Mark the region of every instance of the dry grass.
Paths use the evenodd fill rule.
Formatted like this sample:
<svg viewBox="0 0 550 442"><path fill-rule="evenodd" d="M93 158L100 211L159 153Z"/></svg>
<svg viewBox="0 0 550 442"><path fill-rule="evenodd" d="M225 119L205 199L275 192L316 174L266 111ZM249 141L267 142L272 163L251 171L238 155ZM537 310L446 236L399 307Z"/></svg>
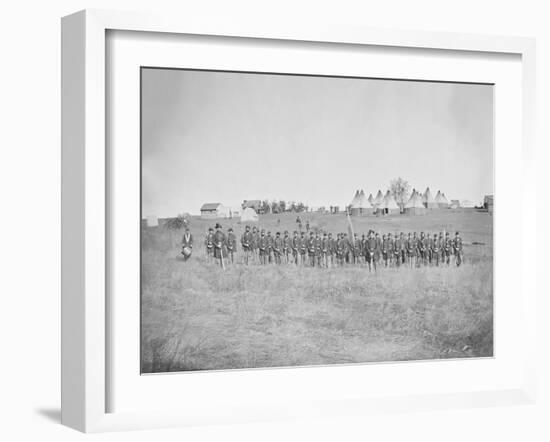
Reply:
<svg viewBox="0 0 550 442"><path fill-rule="evenodd" d="M384 269L375 274L362 267L350 267L333 269L299 268L292 266L230 266L224 273L215 265L207 264L198 245L191 260L185 263L177 259L179 234L161 229L144 229L142 240L142 372L154 372L324 364L429 359L456 357L491 356L493 351L492 230L487 214L455 214L453 228L464 231L467 263L460 267L444 267ZM404 230L406 219L398 217L394 220L360 220L371 225L384 222L384 231ZM423 223L423 229L440 229L443 222L429 215L409 219L409 224ZM201 240L206 223L193 219L192 226L197 241ZM340 217L318 218L319 223L345 223ZM293 229L294 218L280 221L279 227ZM277 216L262 220L263 225L277 227ZM341 225L324 225L335 233ZM482 242L486 245L467 245L473 241ZM236 225L238 235L243 226Z"/></svg>

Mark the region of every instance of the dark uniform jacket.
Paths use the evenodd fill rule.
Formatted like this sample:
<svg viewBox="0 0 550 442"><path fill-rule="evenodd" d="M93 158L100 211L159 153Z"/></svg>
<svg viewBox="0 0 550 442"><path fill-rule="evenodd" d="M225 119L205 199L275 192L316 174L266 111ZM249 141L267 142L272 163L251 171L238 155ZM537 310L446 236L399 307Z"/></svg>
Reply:
<svg viewBox="0 0 550 442"><path fill-rule="evenodd" d="M307 239L307 246L308 254L310 255L314 255L316 251L316 243L315 238L311 237Z"/></svg>
<svg viewBox="0 0 550 442"><path fill-rule="evenodd" d="M209 233L206 235L205 242L206 248L210 251L212 251L214 246L214 235L213 233Z"/></svg>
<svg viewBox="0 0 550 442"><path fill-rule="evenodd" d="M229 233L227 236L227 244L228 250L232 252L236 252L237 250L237 242L236 237L233 233Z"/></svg>
<svg viewBox="0 0 550 442"><path fill-rule="evenodd" d="M241 237L241 244L244 250L250 250L252 247L253 240L253 236L251 232L247 232L245 231Z"/></svg>
<svg viewBox="0 0 550 442"><path fill-rule="evenodd" d="M290 250L292 247L292 240L289 236L285 236L283 239L283 251L290 251Z"/></svg>
<svg viewBox="0 0 550 442"><path fill-rule="evenodd" d="M260 253L265 254L268 252L268 241L266 236L264 236L259 238L258 245L260 252Z"/></svg>
<svg viewBox="0 0 550 442"><path fill-rule="evenodd" d="M282 252L283 244L283 240L279 237L275 237L273 241L273 249L274 253L279 254L283 253Z"/></svg>
<svg viewBox="0 0 550 442"><path fill-rule="evenodd" d="M226 246L227 247L226 237L224 233L220 231L216 231L213 236L214 250L215 257L220 258L223 252L223 256L226 256L227 252Z"/></svg>

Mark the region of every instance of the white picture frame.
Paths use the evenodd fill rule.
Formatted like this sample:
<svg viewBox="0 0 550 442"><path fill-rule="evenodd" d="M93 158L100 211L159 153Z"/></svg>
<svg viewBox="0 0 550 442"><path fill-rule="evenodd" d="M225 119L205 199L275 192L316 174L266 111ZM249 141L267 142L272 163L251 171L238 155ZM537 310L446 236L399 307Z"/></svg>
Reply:
<svg viewBox="0 0 550 442"><path fill-rule="evenodd" d="M107 223L111 201L109 194L106 151L107 86L106 81L106 32L111 31L141 31L157 33L281 40L289 42L331 43L387 47L436 49L444 51L468 51L482 56L486 53L511 54L521 57L521 121L516 122L521 128L521 236L535 230L536 202L534 166L535 41L527 38L366 29L332 25L316 26L310 24L298 27L283 24L249 23L244 19L227 23L215 23L190 17L162 17L145 14L92 10L86 10L63 18L62 23L62 424L87 432L253 421L303 417L428 409L530 403L535 400L535 339L527 339L522 357L523 374L521 383L511 388L456 393L396 394L375 397L316 399L307 403L281 402L271 405L233 404L234 408L225 414L198 410L194 415L181 411L108 412L110 348L107 340L110 315L108 297L108 245L110 231ZM517 322L527 336L534 336L537 298L533 260L536 255L534 241L520 241L521 269L521 315ZM264 370L272 376L284 376L288 371ZM531 257L531 265L527 265L526 256Z"/></svg>

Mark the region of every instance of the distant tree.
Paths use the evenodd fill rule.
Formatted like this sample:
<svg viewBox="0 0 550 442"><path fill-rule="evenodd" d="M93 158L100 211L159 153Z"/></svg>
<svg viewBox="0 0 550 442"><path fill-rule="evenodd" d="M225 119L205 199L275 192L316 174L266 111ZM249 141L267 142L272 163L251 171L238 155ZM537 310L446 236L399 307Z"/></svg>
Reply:
<svg viewBox="0 0 550 442"><path fill-rule="evenodd" d="M268 201L269 200L263 200L261 203L261 213L265 214L270 212L270 209L271 207Z"/></svg>
<svg viewBox="0 0 550 442"><path fill-rule="evenodd" d="M279 213L279 206L277 201L272 201L271 204L271 209L272 213L276 214Z"/></svg>
<svg viewBox="0 0 550 442"><path fill-rule="evenodd" d="M284 200L280 200L278 205L279 207L279 209L281 213L286 211L286 202Z"/></svg>
<svg viewBox="0 0 550 442"><path fill-rule="evenodd" d="M400 206L400 210L403 211L406 203L410 195L410 188L409 182L399 177L394 179L390 182L390 191L396 202Z"/></svg>

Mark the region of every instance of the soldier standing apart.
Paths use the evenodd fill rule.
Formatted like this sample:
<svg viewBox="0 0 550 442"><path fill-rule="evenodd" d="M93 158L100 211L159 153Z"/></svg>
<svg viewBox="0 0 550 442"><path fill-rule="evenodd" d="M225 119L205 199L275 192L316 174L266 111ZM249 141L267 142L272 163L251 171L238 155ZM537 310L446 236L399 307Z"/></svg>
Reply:
<svg viewBox="0 0 550 442"><path fill-rule="evenodd" d="M455 261L457 266L461 265L463 261L463 244L458 231L455 234L455 238L453 243L453 247L455 256Z"/></svg>
<svg viewBox="0 0 550 442"><path fill-rule="evenodd" d="M187 261L190 257L192 252L193 246L193 237L190 232L188 227L185 227L185 232L182 239L182 250L181 252L184 258L184 261Z"/></svg>
<svg viewBox="0 0 550 442"><path fill-rule="evenodd" d="M214 250L214 230L213 228L209 228L205 240L206 256L208 264L213 262Z"/></svg>
<svg viewBox="0 0 550 442"><path fill-rule="evenodd" d="M294 231L292 241L292 254L294 262L297 266L299 263L299 259L300 239L297 231Z"/></svg>
<svg viewBox="0 0 550 442"><path fill-rule="evenodd" d="M261 265L265 265L267 264L268 254L268 242L263 229L261 233L258 243L259 258L260 262Z"/></svg>
<svg viewBox="0 0 550 442"><path fill-rule="evenodd" d="M248 225L245 227L245 231L241 237L241 244L244 254L244 261L245 265L248 265L251 252L252 248L252 233L250 232L250 228Z"/></svg>
<svg viewBox="0 0 550 442"><path fill-rule="evenodd" d="M224 263L223 259L227 256L227 242L226 235L223 233L221 224L217 223L215 227L216 231L214 234L214 240L213 238L214 246L214 258L219 261L219 265L223 267Z"/></svg>
<svg viewBox="0 0 550 442"><path fill-rule="evenodd" d="M273 242L273 252L274 260L275 264L280 265L281 263L281 257L283 246L283 241L280 235L280 232L276 232L276 234L275 238Z"/></svg>
<svg viewBox="0 0 550 442"><path fill-rule="evenodd" d="M336 247L336 251L337 263L340 267L344 265L345 257L345 246L343 234L339 233L341 234L337 234Z"/></svg>
<svg viewBox="0 0 550 442"><path fill-rule="evenodd" d="M305 234L302 230L300 240L300 250L299 248L301 260L301 265L304 266L306 265L307 242L305 235Z"/></svg>
<svg viewBox="0 0 550 442"><path fill-rule="evenodd" d="M271 232L269 231L268 230L266 240L267 238L267 252L268 262L271 264L273 261L273 251L274 239L271 235Z"/></svg>
<svg viewBox="0 0 550 442"><path fill-rule="evenodd" d="M230 227L228 230L227 241L228 257L229 257L232 264L234 263L234 254L237 250L237 240L232 228Z"/></svg>
<svg viewBox="0 0 550 442"><path fill-rule="evenodd" d="M289 231L285 231L284 233L283 244L283 254L285 258L285 263L289 265L290 259L290 257L292 249L292 240L289 235Z"/></svg>

